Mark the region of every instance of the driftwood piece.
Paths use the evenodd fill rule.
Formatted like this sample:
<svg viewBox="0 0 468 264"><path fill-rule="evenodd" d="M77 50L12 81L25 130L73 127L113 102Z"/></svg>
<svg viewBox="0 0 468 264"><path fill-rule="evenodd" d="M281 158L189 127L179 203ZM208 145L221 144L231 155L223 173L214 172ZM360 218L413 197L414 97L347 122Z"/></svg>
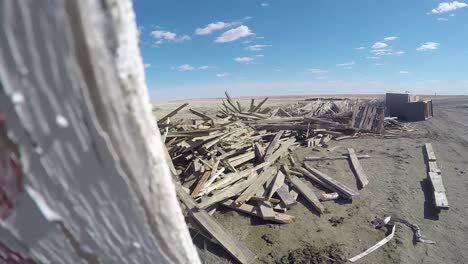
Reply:
<svg viewBox="0 0 468 264"><path fill-rule="evenodd" d="M333 156L315 157L305 157L305 159L303 160L310 161L319 161L336 160L345 160L349 159L349 153L348 155L344 154L343 156ZM367 159L371 157L368 155L357 155L355 156L359 159Z"/></svg>
<svg viewBox="0 0 468 264"><path fill-rule="evenodd" d="M327 175L321 172L309 165L305 163L304 162L304 167L318 178L328 185L329 187L326 188L332 187L334 191L338 192L342 196L346 198L351 199L355 196L359 195L359 193L355 191L343 184L334 179Z"/></svg>
<svg viewBox="0 0 468 264"><path fill-rule="evenodd" d="M346 149L348 150L349 159L354 172L355 172L356 175L362 188L366 187L367 186L369 182L367 176L364 171L358 159L358 157L355 152L354 149L350 148Z"/></svg>

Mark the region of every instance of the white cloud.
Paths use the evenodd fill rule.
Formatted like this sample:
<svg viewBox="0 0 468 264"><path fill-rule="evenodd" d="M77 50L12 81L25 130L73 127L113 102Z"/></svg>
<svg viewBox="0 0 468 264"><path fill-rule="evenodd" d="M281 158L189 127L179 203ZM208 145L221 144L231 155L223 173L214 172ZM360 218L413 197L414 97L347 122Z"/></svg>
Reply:
<svg viewBox="0 0 468 264"><path fill-rule="evenodd" d="M253 46L249 46L244 49L246 49L252 51L260 51L267 47L269 47L272 45L251 45Z"/></svg>
<svg viewBox="0 0 468 264"><path fill-rule="evenodd" d="M208 35L216 31L218 31L226 28L231 27L232 23L227 23L219 21L220 22L216 22L208 24L206 27L202 28L198 28L195 30L195 34L200 35Z"/></svg>
<svg viewBox="0 0 468 264"><path fill-rule="evenodd" d="M261 3L260 5L263 7L267 7L271 4L267 3Z"/></svg>
<svg viewBox="0 0 468 264"><path fill-rule="evenodd" d="M452 2L446 2L440 3L438 7L436 8L431 10L431 13L435 14L439 14L448 12L456 10L462 8L467 7L467 4L463 2L454 1Z"/></svg>
<svg viewBox="0 0 468 264"><path fill-rule="evenodd" d="M144 67L145 69L151 67L151 64L144 64Z"/></svg>
<svg viewBox="0 0 468 264"><path fill-rule="evenodd" d="M251 63L254 59L250 57L238 57L234 59L236 62L243 63L247 63L245 64Z"/></svg>
<svg viewBox="0 0 468 264"><path fill-rule="evenodd" d="M172 67L173 70L176 70L182 72L189 71L204 70L215 69L216 67L205 65L197 67L193 66L189 64L184 64L177 67Z"/></svg>
<svg viewBox="0 0 468 264"><path fill-rule="evenodd" d="M307 69L307 72L314 74L325 74L329 72L326 70L311 68L313 69Z"/></svg>
<svg viewBox="0 0 468 264"><path fill-rule="evenodd" d="M449 21L447 20L449 19L440 17L436 19L439 21Z"/></svg>
<svg viewBox="0 0 468 264"><path fill-rule="evenodd" d="M355 50L364 50L366 48L364 47L360 46L362 47L355 48Z"/></svg>
<svg viewBox="0 0 468 264"><path fill-rule="evenodd" d="M402 74L409 74L409 72L408 71L404 71L400 70L399 73Z"/></svg>
<svg viewBox="0 0 468 264"><path fill-rule="evenodd" d="M352 62L340 63L342 64L337 64L337 66L342 67L349 67L356 64L355 63L354 61L350 61Z"/></svg>
<svg viewBox="0 0 468 264"><path fill-rule="evenodd" d="M387 47L388 45L385 43L381 42L377 42L373 44L371 48L374 49L382 49Z"/></svg>
<svg viewBox="0 0 468 264"><path fill-rule="evenodd" d="M264 57L264 55L262 54L257 54L252 56L256 57Z"/></svg>
<svg viewBox="0 0 468 264"><path fill-rule="evenodd" d="M455 17L457 15L453 14L448 15L451 17Z"/></svg>
<svg viewBox="0 0 468 264"><path fill-rule="evenodd" d="M397 55L397 56L405 54L405 52L403 51L397 51L391 54L392 55Z"/></svg>
<svg viewBox="0 0 468 264"><path fill-rule="evenodd" d="M392 36L384 38L384 41L392 41L397 39L399 38L395 36Z"/></svg>
<svg viewBox="0 0 468 264"><path fill-rule="evenodd" d="M170 42L181 43L183 42L191 39L190 36L186 35L179 36L175 33L167 31L157 30L156 31L152 31L150 34L156 39L156 43L159 44L161 44L165 42Z"/></svg>
<svg viewBox="0 0 468 264"><path fill-rule="evenodd" d="M370 56L366 57L366 59L370 59L375 60L380 59L380 57L374 56Z"/></svg>
<svg viewBox="0 0 468 264"><path fill-rule="evenodd" d="M216 74L216 77L221 78L225 77L229 75L228 73L224 72L225 73L220 73Z"/></svg>
<svg viewBox="0 0 468 264"><path fill-rule="evenodd" d="M434 50L439 49L437 48L441 45L439 43L431 42L428 42L424 43L419 47L415 50L420 51L427 51Z"/></svg>
<svg viewBox="0 0 468 264"><path fill-rule="evenodd" d="M188 64L184 64L179 66L176 69L179 71L183 72L188 71L192 71L196 69L192 66Z"/></svg>
<svg viewBox="0 0 468 264"><path fill-rule="evenodd" d="M225 32L214 41L218 43L222 43L231 42L237 40L237 39L249 36L254 35L247 26L243 25L240 26L236 28L232 29L231 29Z"/></svg>

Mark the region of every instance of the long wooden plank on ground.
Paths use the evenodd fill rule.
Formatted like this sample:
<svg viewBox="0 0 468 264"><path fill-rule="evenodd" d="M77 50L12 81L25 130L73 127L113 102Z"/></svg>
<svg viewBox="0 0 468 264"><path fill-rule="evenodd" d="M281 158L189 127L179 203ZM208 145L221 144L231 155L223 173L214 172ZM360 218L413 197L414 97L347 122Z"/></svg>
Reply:
<svg viewBox="0 0 468 264"><path fill-rule="evenodd" d="M321 180L327 184L331 186L344 197L352 200L353 196L356 196L360 194L343 184L332 178L324 173L321 172L309 165L305 163L304 162L304 167L309 171L316 176Z"/></svg>
<svg viewBox="0 0 468 264"><path fill-rule="evenodd" d="M182 109L188 105L188 103L184 103L184 104L180 106L162 118L157 122L160 124L164 123L167 119L175 115L176 114Z"/></svg>
<svg viewBox="0 0 468 264"><path fill-rule="evenodd" d="M198 181L196 186L193 190L190 196L194 198L197 197L199 193L203 188L211 175L211 170L206 170L203 174Z"/></svg>
<svg viewBox="0 0 468 264"><path fill-rule="evenodd" d="M185 204L189 211L189 216L208 233L230 254L241 263L252 263L256 259L256 255L238 240L229 233L212 217L204 210L195 209L196 204L194 200L182 189L181 185L176 184L176 190L178 198Z"/></svg>
<svg viewBox="0 0 468 264"><path fill-rule="evenodd" d="M261 186L267 182L269 178L271 178L274 174L276 169L272 168L267 168L269 169L263 170L263 171L259 176L255 177L253 182L235 201L237 205L239 205L244 203L250 199L257 191Z"/></svg>
<svg viewBox="0 0 468 264"><path fill-rule="evenodd" d="M446 196L446 191L443 182L440 169L438 168L436 160L437 160L433 149L431 143L426 143L424 148L427 159L428 173L428 178L432 185L433 197L434 204L437 209L445 209L445 210L449 209L449 205L448 200Z"/></svg>
<svg viewBox="0 0 468 264"><path fill-rule="evenodd" d="M319 161L336 160L345 160L349 159L349 157L348 155L345 155L341 156L333 156L315 157L305 157L305 160L308 161ZM357 155L355 156L359 159L367 159L371 157L368 155Z"/></svg>
<svg viewBox="0 0 468 264"><path fill-rule="evenodd" d="M239 206L235 204L234 200L229 199L221 203L221 205L225 206L238 211L251 215L258 217L262 217L259 208L251 205L249 204L243 204ZM294 216L282 213L274 212L275 217L269 221L285 224L293 223L295 219Z"/></svg>
<svg viewBox="0 0 468 264"><path fill-rule="evenodd" d="M435 161L437 160L431 144L432 143L425 143L426 156L427 156L428 161Z"/></svg>
<svg viewBox="0 0 468 264"><path fill-rule="evenodd" d="M284 185L285 177L285 175L279 170L277 174L274 178L272 182L271 186L267 186L267 188L269 187L268 199L269 199L274 195L272 194L276 193L279 188L283 185Z"/></svg>
<svg viewBox="0 0 468 264"><path fill-rule="evenodd" d="M367 176L364 171L353 148L347 148L348 151L350 162L355 173L362 187L363 188L367 186L369 182Z"/></svg>
<svg viewBox="0 0 468 264"><path fill-rule="evenodd" d="M291 184L305 197L307 201L309 201L312 205L320 214L324 213L325 208L314 193L312 189L308 187L305 183L295 176L290 176L289 180L290 180Z"/></svg>
<svg viewBox="0 0 468 264"><path fill-rule="evenodd" d="M335 192L338 190L332 185L331 185L312 174L311 172L304 168L298 168L301 174L302 175L308 178L314 182L331 191Z"/></svg>

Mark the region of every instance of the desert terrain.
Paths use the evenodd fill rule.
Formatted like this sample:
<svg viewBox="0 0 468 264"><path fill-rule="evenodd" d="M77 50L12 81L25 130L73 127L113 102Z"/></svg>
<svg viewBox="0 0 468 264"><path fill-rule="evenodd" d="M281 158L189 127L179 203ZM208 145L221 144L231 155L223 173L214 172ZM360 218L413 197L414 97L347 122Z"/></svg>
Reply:
<svg viewBox="0 0 468 264"><path fill-rule="evenodd" d="M340 200L323 202L328 212L319 216L299 194L298 204L286 212L295 217L295 223L280 225L266 222L232 210L218 209L213 216L226 229L257 255L256 263L286 263L284 256L294 256L296 263L301 263L301 255L310 247L324 248L330 245L346 258L359 254L385 237L387 229L375 229L370 222L377 216L389 216L401 218L419 226L424 237L436 241L436 244L413 243L413 232L406 226L399 224L396 227L395 237L381 248L360 260L356 263L468 263L468 246L465 240L468 235L468 204L464 195L468 190L468 96L439 96L433 98L434 108L434 117L424 121L409 123L415 131L403 132L395 138L389 139L379 136L366 136L355 139L329 142L329 148L336 146L343 146L333 152L337 154L345 153L347 148L354 148L358 154L368 154L372 158L360 161L369 179L369 186L359 191L360 197L350 202ZM450 208L439 212L433 209L430 188L426 180L427 172L423 149L424 143L432 143L442 175ZM307 161L335 179L357 190L356 179L347 160ZM237 263L222 248L193 231L192 235L203 263ZM222 99L200 99L188 101L189 107L214 116ZM318 151L299 147L293 154L298 162L302 163L305 156L325 156L330 153L325 148ZM266 102L266 106L288 106L307 97L275 97ZM155 116L163 116L186 101L155 104ZM192 115L186 109L173 118L188 118ZM322 190L314 186L307 180L303 178L318 195ZM237 98L241 104L248 104L250 98ZM329 259L326 263L334 263L334 259ZM377 96L365 96L371 98Z"/></svg>

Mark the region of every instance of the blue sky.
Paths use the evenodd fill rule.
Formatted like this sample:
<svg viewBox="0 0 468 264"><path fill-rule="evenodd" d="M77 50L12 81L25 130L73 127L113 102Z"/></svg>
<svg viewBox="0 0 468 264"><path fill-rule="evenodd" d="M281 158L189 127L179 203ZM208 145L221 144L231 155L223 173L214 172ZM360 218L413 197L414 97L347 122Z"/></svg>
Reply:
<svg viewBox="0 0 468 264"><path fill-rule="evenodd" d="M134 0L134 7L140 32L140 43L145 69L147 86L154 101L222 96L224 89L237 96L262 95L334 94L370 94L408 91L419 94L468 94L468 4L462 1L406 0L379 1L369 0L207 0L200 1L188 0Z"/></svg>

